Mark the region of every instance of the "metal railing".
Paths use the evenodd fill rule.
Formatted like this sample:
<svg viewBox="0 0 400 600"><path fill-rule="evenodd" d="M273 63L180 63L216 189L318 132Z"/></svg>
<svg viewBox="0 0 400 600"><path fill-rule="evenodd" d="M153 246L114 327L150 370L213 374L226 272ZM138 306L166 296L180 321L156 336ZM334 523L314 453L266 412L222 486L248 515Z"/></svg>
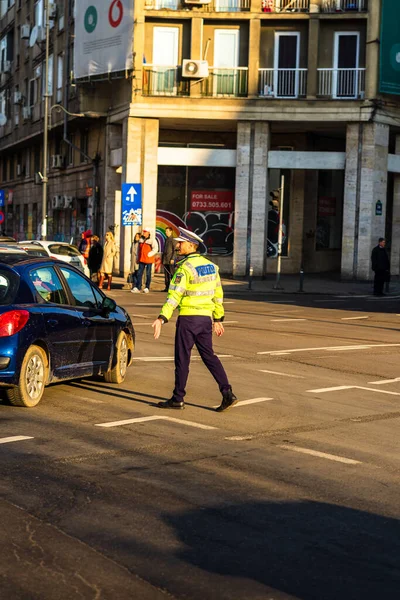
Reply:
<svg viewBox="0 0 400 600"><path fill-rule="evenodd" d="M345 12L349 11L360 12L367 10L367 0L323 0L321 8L321 12Z"/></svg>
<svg viewBox="0 0 400 600"><path fill-rule="evenodd" d="M259 69L259 95L263 97L276 98L297 98L306 96L307 78L307 69L264 69Z"/></svg>
<svg viewBox="0 0 400 600"><path fill-rule="evenodd" d="M318 95L338 99L352 99L363 98L365 94L365 68L355 68L351 69L318 69Z"/></svg>
<svg viewBox="0 0 400 600"><path fill-rule="evenodd" d="M308 12L309 10L310 0L261 0L261 8L262 12L268 12L272 13L281 12Z"/></svg>
<svg viewBox="0 0 400 600"><path fill-rule="evenodd" d="M200 81L200 91L201 95L211 97L246 97L248 89L248 67L223 68L217 67L209 67L209 76Z"/></svg>
<svg viewBox="0 0 400 600"><path fill-rule="evenodd" d="M250 10L250 0L212 0L208 3L196 5L196 8L200 8L205 12L241 12ZM194 5L185 4L183 0L146 0L145 5L145 10L183 10Z"/></svg>
<svg viewBox="0 0 400 600"><path fill-rule="evenodd" d="M143 71L142 92L144 96L186 96L190 95L190 81L181 79L181 67L177 66L161 66L149 64L145 64L143 67Z"/></svg>

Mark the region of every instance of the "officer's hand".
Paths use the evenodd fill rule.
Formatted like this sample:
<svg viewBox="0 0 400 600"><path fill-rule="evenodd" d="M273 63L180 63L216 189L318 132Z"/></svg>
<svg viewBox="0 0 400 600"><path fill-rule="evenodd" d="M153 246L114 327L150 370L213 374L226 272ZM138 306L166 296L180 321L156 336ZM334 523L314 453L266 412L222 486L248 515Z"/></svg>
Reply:
<svg viewBox="0 0 400 600"><path fill-rule="evenodd" d="M154 330L154 339L156 340L160 337L162 325L162 321L160 319L156 319L153 323L152 326Z"/></svg>
<svg viewBox="0 0 400 600"><path fill-rule="evenodd" d="M220 337L224 334L224 328L222 322L214 322L214 331L217 336Z"/></svg>

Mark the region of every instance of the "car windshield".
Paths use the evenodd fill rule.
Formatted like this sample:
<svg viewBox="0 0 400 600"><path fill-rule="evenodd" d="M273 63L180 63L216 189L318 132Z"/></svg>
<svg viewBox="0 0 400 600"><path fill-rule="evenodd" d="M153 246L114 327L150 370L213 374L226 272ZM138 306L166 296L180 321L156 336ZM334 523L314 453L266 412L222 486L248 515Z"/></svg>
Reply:
<svg viewBox="0 0 400 600"><path fill-rule="evenodd" d="M19 285L19 278L14 272L5 270L0 268L0 305L4 306L5 305L11 304L14 302Z"/></svg>
<svg viewBox="0 0 400 600"><path fill-rule="evenodd" d="M47 252L43 249L37 248L25 248L25 251L31 256L44 257L48 257L48 256Z"/></svg>
<svg viewBox="0 0 400 600"><path fill-rule="evenodd" d="M80 256L80 253L78 249L70 245L53 244L49 246L49 251L53 254L54 254L71 257Z"/></svg>

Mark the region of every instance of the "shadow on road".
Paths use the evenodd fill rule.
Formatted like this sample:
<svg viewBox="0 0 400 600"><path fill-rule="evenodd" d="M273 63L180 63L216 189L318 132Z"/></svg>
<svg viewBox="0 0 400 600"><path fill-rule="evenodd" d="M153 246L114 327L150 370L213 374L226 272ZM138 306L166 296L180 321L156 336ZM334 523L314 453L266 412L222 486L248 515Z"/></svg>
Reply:
<svg viewBox="0 0 400 600"><path fill-rule="evenodd" d="M250 503L193 510L179 514L173 513L164 515L167 524L174 527L181 542L185 545L185 549L178 551L178 558L210 573L244 579L252 580L301 600L387 600L399 597L400 583L400 525L398 520L330 504L306 501L281 503ZM277 598L274 594L269 593L264 598ZM237 599L244 598L238 590Z"/></svg>

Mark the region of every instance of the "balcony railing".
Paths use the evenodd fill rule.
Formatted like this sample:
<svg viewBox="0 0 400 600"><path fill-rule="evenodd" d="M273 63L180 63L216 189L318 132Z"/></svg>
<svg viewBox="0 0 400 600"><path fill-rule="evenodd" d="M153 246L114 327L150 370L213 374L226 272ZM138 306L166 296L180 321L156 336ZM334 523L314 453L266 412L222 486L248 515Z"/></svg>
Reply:
<svg viewBox="0 0 400 600"><path fill-rule="evenodd" d="M352 99L363 98L365 94L365 68L355 68L351 69L318 69L318 96L329 97L336 99Z"/></svg>
<svg viewBox="0 0 400 600"><path fill-rule="evenodd" d="M308 12L309 10L310 0L261 0L261 8L262 12L270 13L285 12Z"/></svg>
<svg viewBox="0 0 400 600"><path fill-rule="evenodd" d="M190 84L189 80L181 80L180 74L181 68L177 66L161 66L146 64L143 67L143 76L142 93L146 96L186 96L190 95Z"/></svg>
<svg viewBox="0 0 400 600"><path fill-rule="evenodd" d="M307 69L259 69L259 95L268 98L297 98L306 96L307 76Z"/></svg>
<svg viewBox="0 0 400 600"><path fill-rule="evenodd" d="M248 89L248 67L226 68L209 67L209 76L200 81L200 91L201 95L209 97L246 97Z"/></svg>
<svg viewBox="0 0 400 600"><path fill-rule="evenodd" d="M321 8L321 12L330 12L328 13L337 12L361 12L367 10L367 0L323 0Z"/></svg>
<svg viewBox="0 0 400 600"><path fill-rule="evenodd" d="M210 0L210 3L200 4L195 7L200 8L206 12L241 12L250 10L250 0ZM183 10L194 5L185 4L183 0L146 0L145 5L145 10Z"/></svg>

